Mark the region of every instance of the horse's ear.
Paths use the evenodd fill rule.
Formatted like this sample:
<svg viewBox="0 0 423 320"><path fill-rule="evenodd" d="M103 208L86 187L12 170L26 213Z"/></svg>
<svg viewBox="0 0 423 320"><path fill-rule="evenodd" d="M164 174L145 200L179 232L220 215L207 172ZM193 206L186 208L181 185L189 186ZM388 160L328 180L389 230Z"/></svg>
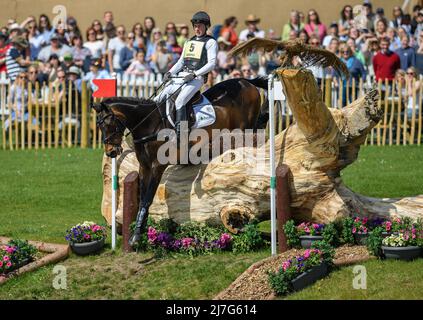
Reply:
<svg viewBox="0 0 423 320"><path fill-rule="evenodd" d="M101 102L99 103L92 103L91 106L97 113L101 112L104 108L103 104Z"/></svg>

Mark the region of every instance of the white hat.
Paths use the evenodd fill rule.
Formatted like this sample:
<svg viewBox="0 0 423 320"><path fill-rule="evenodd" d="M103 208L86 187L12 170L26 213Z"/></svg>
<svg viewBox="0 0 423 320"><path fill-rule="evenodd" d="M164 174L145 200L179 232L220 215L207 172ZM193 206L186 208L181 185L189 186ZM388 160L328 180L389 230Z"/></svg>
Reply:
<svg viewBox="0 0 423 320"><path fill-rule="evenodd" d="M21 30L21 28L19 24L18 23L14 23L10 25L9 30L10 31L17 30Z"/></svg>
<svg viewBox="0 0 423 320"><path fill-rule="evenodd" d="M76 74L76 75L80 76L81 73L79 68L75 66L71 66L68 71L67 73L70 74Z"/></svg>

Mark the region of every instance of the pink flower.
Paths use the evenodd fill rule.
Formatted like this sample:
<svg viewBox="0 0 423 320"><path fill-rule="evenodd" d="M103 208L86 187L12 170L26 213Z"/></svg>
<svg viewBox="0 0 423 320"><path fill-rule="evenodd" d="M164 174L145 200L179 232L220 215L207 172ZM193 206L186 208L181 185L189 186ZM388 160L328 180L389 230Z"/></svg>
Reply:
<svg viewBox="0 0 423 320"><path fill-rule="evenodd" d="M354 221L355 222L359 222L360 220L359 216L358 218L357 216Z"/></svg>
<svg viewBox="0 0 423 320"><path fill-rule="evenodd" d="M364 233L367 233L367 228L366 227L362 227L364 228L362 229Z"/></svg>
<svg viewBox="0 0 423 320"><path fill-rule="evenodd" d="M157 233L156 229L152 228L154 227L149 227L148 230L147 234L148 238L148 240L150 243L154 243L157 239Z"/></svg>
<svg viewBox="0 0 423 320"><path fill-rule="evenodd" d="M304 256L305 258L309 258L310 254L310 250L308 248L306 251L305 249Z"/></svg>
<svg viewBox="0 0 423 320"><path fill-rule="evenodd" d="M96 232L102 228L98 225L94 225L93 227L92 225L92 231L95 232Z"/></svg>
<svg viewBox="0 0 423 320"><path fill-rule="evenodd" d="M285 261L285 263L284 261L282 267L284 272L285 270L286 272L286 268L287 270L290 266L290 262L289 261Z"/></svg>
<svg viewBox="0 0 423 320"><path fill-rule="evenodd" d="M193 240L192 238L184 238L180 241L182 242L182 246L185 248L188 248L191 244Z"/></svg>
<svg viewBox="0 0 423 320"><path fill-rule="evenodd" d="M15 247L7 246L6 247L6 252L10 254L11 254L15 251Z"/></svg>
<svg viewBox="0 0 423 320"><path fill-rule="evenodd" d="M8 257L7 255L3 257L3 261L9 261L10 260L9 255Z"/></svg>
<svg viewBox="0 0 423 320"><path fill-rule="evenodd" d="M3 265L3 262L1 260L0 263L0 269Z"/></svg>
<svg viewBox="0 0 423 320"><path fill-rule="evenodd" d="M230 241L231 240L231 236L229 234L225 233L223 235L222 233L220 240L226 242L226 241Z"/></svg>
<svg viewBox="0 0 423 320"><path fill-rule="evenodd" d="M6 263L6 267L9 268L13 265L12 264L10 261Z"/></svg>
<svg viewBox="0 0 423 320"><path fill-rule="evenodd" d="M389 221L387 221L385 226L386 230L386 231L390 231L391 229L392 223Z"/></svg>
<svg viewBox="0 0 423 320"><path fill-rule="evenodd" d="M310 229L307 227L305 227L304 230L306 233L310 233Z"/></svg>
<svg viewBox="0 0 423 320"><path fill-rule="evenodd" d="M356 233L356 231L357 231L355 227L352 229L353 234L354 233Z"/></svg>
<svg viewBox="0 0 423 320"><path fill-rule="evenodd" d="M366 217L364 217L362 221L363 224L366 224L368 222L368 218Z"/></svg>

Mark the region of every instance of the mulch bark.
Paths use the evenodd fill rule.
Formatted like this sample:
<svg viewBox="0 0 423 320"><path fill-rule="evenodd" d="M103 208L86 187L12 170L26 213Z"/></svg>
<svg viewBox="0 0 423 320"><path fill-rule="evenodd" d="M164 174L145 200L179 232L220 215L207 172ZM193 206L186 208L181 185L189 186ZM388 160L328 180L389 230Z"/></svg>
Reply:
<svg viewBox="0 0 423 320"><path fill-rule="evenodd" d="M276 272L281 266L283 261L296 256L304 252L304 250L292 249L280 254L264 259L252 265L242 274L227 288L215 296L214 300L271 300L275 298L275 294L268 283L268 278L267 271L272 271ZM344 266L359 263L368 260L372 258L369 254L365 246L342 246L335 249L335 255L334 264L337 266Z"/></svg>

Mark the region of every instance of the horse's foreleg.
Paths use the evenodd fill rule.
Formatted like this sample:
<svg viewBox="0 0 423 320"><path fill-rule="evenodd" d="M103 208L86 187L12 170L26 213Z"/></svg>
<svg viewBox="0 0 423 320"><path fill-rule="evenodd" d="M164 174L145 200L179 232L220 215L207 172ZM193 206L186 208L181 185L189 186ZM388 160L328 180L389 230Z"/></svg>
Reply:
<svg viewBox="0 0 423 320"><path fill-rule="evenodd" d="M148 212L150 205L151 205L162 176L164 169L160 168L152 169L152 172L149 178L144 185L145 188L140 188L140 203L139 210L137 216L135 228L134 232L132 236L129 241L129 245L133 246L140 241L141 235L146 226L148 216Z"/></svg>

